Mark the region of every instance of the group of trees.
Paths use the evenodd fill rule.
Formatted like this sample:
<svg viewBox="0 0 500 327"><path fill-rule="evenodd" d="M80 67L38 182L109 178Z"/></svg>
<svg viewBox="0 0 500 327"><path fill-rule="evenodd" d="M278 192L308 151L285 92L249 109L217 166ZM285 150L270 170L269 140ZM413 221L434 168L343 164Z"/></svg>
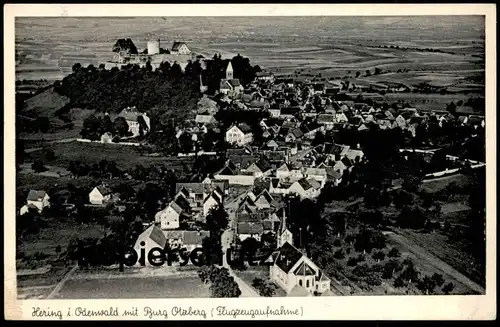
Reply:
<svg viewBox="0 0 500 327"><path fill-rule="evenodd" d="M112 141L118 142L120 137L132 136L132 134L129 130L129 126L124 117L117 117L113 122L109 115L98 116L94 115L91 115L83 121L83 125L80 134L83 138L93 140L99 140L104 133L109 133L116 136ZM139 124L139 136L142 137L149 128L142 116L138 116L137 121Z"/></svg>
<svg viewBox="0 0 500 327"><path fill-rule="evenodd" d="M252 287L253 287L258 290L260 296L267 297L271 297L275 295L276 293L276 286L275 284L271 282L267 282L260 278L255 278L252 282Z"/></svg>
<svg viewBox="0 0 500 327"><path fill-rule="evenodd" d="M223 206L218 206L211 209L209 213L206 218L206 223L203 227L210 232L210 236L203 239L202 244L203 251L206 264L211 265L221 265L222 263L224 252L223 254L222 249L221 238L222 234L227 227L229 222L228 215L225 210Z"/></svg>
<svg viewBox="0 0 500 327"><path fill-rule="evenodd" d="M228 269L222 267L218 267L213 265L204 265L198 272L198 274L201 279L203 283L210 283L210 287L211 297L216 298L235 298L241 296L241 291L238 286L233 277L229 273Z"/></svg>

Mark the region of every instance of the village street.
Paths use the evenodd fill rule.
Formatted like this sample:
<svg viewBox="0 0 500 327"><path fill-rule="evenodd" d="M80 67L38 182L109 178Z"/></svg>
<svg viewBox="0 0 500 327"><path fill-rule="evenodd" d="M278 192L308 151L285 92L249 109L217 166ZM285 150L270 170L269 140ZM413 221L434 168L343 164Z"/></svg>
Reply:
<svg viewBox="0 0 500 327"><path fill-rule="evenodd" d="M259 297L260 295L249 285L235 274L227 262L226 251L230 248L234 241L234 237L236 229L236 212L239 204L246 194L246 192L244 192L235 198L225 203L225 209L228 215L228 228L224 232L221 237L221 242L223 254L223 267L227 268L230 274L238 285L241 292L240 297Z"/></svg>

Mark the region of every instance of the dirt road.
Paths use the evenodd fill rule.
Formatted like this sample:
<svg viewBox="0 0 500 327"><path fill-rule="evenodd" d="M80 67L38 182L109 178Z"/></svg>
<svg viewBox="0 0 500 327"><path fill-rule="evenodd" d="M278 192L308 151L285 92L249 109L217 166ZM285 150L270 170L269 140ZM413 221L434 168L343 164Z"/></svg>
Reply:
<svg viewBox="0 0 500 327"><path fill-rule="evenodd" d="M47 299L52 299L57 295L64 285L65 283L73 274L78 268L78 267L76 264L64 277L56 286L52 291L47 297Z"/></svg>

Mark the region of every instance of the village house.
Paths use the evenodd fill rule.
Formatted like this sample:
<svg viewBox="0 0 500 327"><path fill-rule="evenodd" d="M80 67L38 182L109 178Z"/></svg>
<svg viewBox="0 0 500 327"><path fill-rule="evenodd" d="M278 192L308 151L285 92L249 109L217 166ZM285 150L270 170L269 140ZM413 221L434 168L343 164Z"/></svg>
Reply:
<svg viewBox="0 0 500 327"><path fill-rule="evenodd" d="M170 50L170 53L173 54L181 54L186 55L191 54L191 50L190 50L185 42L174 42Z"/></svg>
<svg viewBox="0 0 500 327"><path fill-rule="evenodd" d="M260 241L263 234L270 233L274 232L274 223L268 209L259 210L254 204L254 210L250 209L248 205L244 205L244 208L238 212L237 217L238 222L236 228L236 233L241 242L248 238L254 238L258 241Z"/></svg>
<svg viewBox="0 0 500 327"><path fill-rule="evenodd" d="M171 201L164 209L156 213L155 218L155 223L159 223L161 230L172 229L178 229L180 226L180 218L183 212L183 210L175 201Z"/></svg>
<svg viewBox="0 0 500 327"><path fill-rule="evenodd" d="M337 112L335 115L335 121L338 123L347 123L350 121L344 112Z"/></svg>
<svg viewBox="0 0 500 327"><path fill-rule="evenodd" d="M106 185L101 185L94 187L90 193L89 194L89 202L94 205L102 205L111 202L113 194L112 193L111 189Z"/></svg>
<svg viewBox="0 0 500 327"><path fill-rule="evenodd" d="M330 290L330 279L323 273L319 267L315 264L304 254L289 242L286 242L267 259L273 263L270 267L270 279L282 288L288 294L292 293L294 295L300 294L305 295L308 293L312 295L318 295ZM299 291L297 289L304 289L308 292Z"/></svg>
<svg viewBox="0 0 500 327"><path fill-rule="evenodd" d="M209 212L213 209L223 205L223 197L217 191L213 191L207 196L203 202L203 213L205 217L208 216Z"/></svg>
<svg viewBox="0 0 500 327"><path fill-rule="evenodd" d="M230 167L226 164L222 169L215 173L214 174L214 178L219 180L223 180L227 181L229 185L244 185L248 186L250 185L254 185L255 179L256 178L252 172L244 172L240 171L235 167Z"/></svg>
<svg viewBox="0 0 500 327"><path fill-rule="evenodd" d="M276 169L276 177L279 179L286 179L297 180L303 177L302 170L299 168L295 167L292 165L285 163L284 162L281 166Z"/></svg>
<svg viewBox="0 0 500 327"><path fill-rule="evenodd" d="M280 109L280 118L288 120L290 120L297 117L300 113L301 111L300 107L284 107Z"/></svg>
<svg viewBox="0 0 500 327"><path fill-rule="evenodd" d="M362 160L364 156L364 152L360 149L355 149L349 148L346 153L345 156L353 162L356 162L357 160L361 161ZM358 146L359 148L359 143Z"/></svg>
<svg viewBox="0 0 500 327"><path fill-rule="evenodd" d="M263 157L262 157L258 160L254 162L253 162L247 167L241 170L242 172L251 173L257 178L265 177L270 175L272 172L272 167L268 160Z"/></svg>
<svg viewBox="0 0 500 327"><path fill-rule="evenodd" d="M243 146L252 143L253 139L253 134L251 128L245 123L241 123L237 125L233 125L226 131L225 138L226 142L240 146Z"/></svg>
<svg viewBox="0 0 500 327"><path fill-rule="evenodd" d="M270 185L269 189L269 193L274 194L281 194L285 195L292 194L298 195L301 199L310 199L314 198L318 196L321 190L321 185L312 185L306 178L302 178L293 182L288 182L277 179L272 179Z"/></svg>
<svg viewBox="0 0 500 327"><path fill-rule="evenodd" d="M274 76L272 73L264 71L260 71L262 72L257 72L255 75L257 80L260 81L271 82L271 84L274 80Z"/></svg>
<svg viewBox="0 0 500 327"><path fill-rule="evenodd" d="M124 118L128 125L129 129L128 131L135 137L139 136L141 131L141 125L142 127L143 135L150 131L151 126L150 123L150 119L146 113L142 113L137 110L135 106L133 107L128 107L124 109L119 113L118 117Z"/></svg>
<svg viewBox="0 0 500 327"><path fill-rule="evenodd" d="M320 125L324 126L326 130L331 130L335 126L336 120L335 115L331 114L319 114L317 117L317 123Z"/></svg>
<svg viewBox="0 0 500 327"><path fill-rule="evenodd" d="M30 190L27 197L26 201L26 205L23 206L20 210L20 214L23 215L29 211L31 209L39 211L37 212L42 212L44 208L49 207L50 207L50 198L48 194L44 191L42 190Z"/></svg>
<svg viewBox="0 0 500 327"><path fill-rule="evenodd" d="M281 109L279 108L269 108L268 111L269 112L271 117L275 118L279 118L281 113Z"/></svg>
<svg viewBox="0 0 500 327"><path fill-rule="evenodd" d="M327 156L328 160L331 161L336 161L340 160L348 154L350 147L346 145L335 144L331 143L324 143L323 148L321 152L322 153Z"/></svg>
<svg viewBox="0 0 500 327"><path fill-rule="evenodd" d="M110 133L108 132L106 132L102 134L100 140L101 143L111 143L113 139L113 135Z"/></svg>
<svg viewBox="0 0 500 327"><path fill-rule="evenodd" d="M308 179L309 183L311 178L317 181L321 184L321 188L326 183L327 177L327 173L325 168L320 168L306 167L303 175Z"/></svg>
<svg viewBox="0 0 500 327"><path fill-rule="evenodd" d="M293 143L301 139L304 135L304 134L300 128L294 128L290 130L289 131L285 138L285 142L289 143Z"/></svg>
<svg viewBox="0 0 500 327"><path fill-rule="evenodd" d="M154 248L159 248L164 249L168 246L171 248L185 249L189 252L193 251L194 249L201 248L203 239L210 236L210 231L195 231L173 230L165 230L163 231L154 224L152 224L142 233L138 237L134 245L134 249L139 255L143 248L146 254ZM147 266L152 266L147 258L143 263ZM138 266L142 265L138 260L136 264ZM164 262L160 259L158 259L158 262ZM188 264L191 264L190 260Z"/></svg>
<svg viewBox="0 0 500 327"><path fill-rule="evenodd" d="M210 232L202 230L201 231L181 230L164 230L163 233L167 242L172 249L178 248L179 249L185 249L189 253L196 249L202 249L202 243L204 239L210 236Z"/></svg>
<svg viewBox="0 0 500 327"><path fill-rule="evenodd" d="M316 83L311 85L311 88L313 92L313 94L318 95L323 94L325 89L325 88L324 84L318 83Z"/></svg>
<svg viewBox="0 0 500 327"><path fill-rule="evenodd" d="M202 208L205 200L212 192L216 192L220 199L223 200L224 195L228 193L228 188L226 184L222 181L211 181L208 183L176 183L176 199L180 196L182 196L189 201L190 205L193 210L198 211Z"/></svg>
<svg viewBox="0 0 500 327"><path fill-rule="evenodd" d="M197 114L195 118L195 121L196 123L204 126L209 125L216 124L217 122L217 121L213 115L205 114Z"/></svg>

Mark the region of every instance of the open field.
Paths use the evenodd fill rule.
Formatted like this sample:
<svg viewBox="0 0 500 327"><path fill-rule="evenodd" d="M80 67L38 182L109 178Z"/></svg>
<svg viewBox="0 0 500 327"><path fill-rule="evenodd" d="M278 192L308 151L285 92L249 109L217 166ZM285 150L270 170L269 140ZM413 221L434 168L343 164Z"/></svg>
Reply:
<svg viewBox="0 0 500 327"><path fill-rule="evenodd" d="M393 73L370 78L366 81L379 80L383 78L398 82L414 83L425 81L442 85L452 85L465 78L484 76L484 60L479 56L484 56L484 17L454 17L438 16L433 18L425 17L225 17L207 17L199 18L170 17L166 20L159 17L137 18L24 18L16 20L16 53L18 80L39 74L39 78L67 69L77 62L96 65L112 58L111 49L117 38L131 37L138 48L144 48L150 37L160 38L162 47L169 47L174 40L184 40L196 52L211 58L216 52L228 58L239 54L249 57L251 62L272 70L277 74L293 73L300 70L302 74L322 74L322 77L335 77L354 76L356 71L373 70L377 67ZM481 92L482 83L463 86ZM396 73L400 69L410 70L403 73ZM384 33L378 33L383 27ZM81 33L82 29L89 33Z"/></svg>
<svg viewBox="0 0 500 327"><path fill-rule="evenodd" d="M165 165L172 169L183 169L184 163L188 168L194 159L189 157L182 158L172 157L163 157L141 156L135 147L113 144L70 142L72 143L60 143L47 146L55 152L56 159L49 164L60 167L68 167L70 161L77 160L87 163L96 163L104 159L115 161L120 169L128 169L133 168L139 164L144 166L155 165ZM41 151L36 151L29 154L30 160L34 160L44 153Z"/></svg>
<svg viewBox="0 0 500 327"><path fill-rule="evenodd" d="M201 281L199 277L170 277L140 277L100 279L71 279L67 281L59 293L55 297L55 299L114 299L118 298L122 299L141 298L205 298L209 297L208 285L204 285Z"/></svg>
<svg viewBox="0 0 500 327"><path fill-rule="evenodd" d="M425 181L422 185L422 190L430 193L434 193L439 192L446 188L449 185L453 183L460 187L468 186L471 182L470 177L463 174L455 174L457 175L452 175L445 178L439 178L432 180Z"/></svg>
<svg viewBox="0 0 500 327"><path fill-rule="evenodd" d="M104 227L98 224L92 224L78 223L71 221L65 221L62 219L46 219L47 227L42 228L39 233L25 236L22 242L22 249L26 257L27 256L31 256L37 252L41 252L49 256L46 260L52 260L57 258L57 254L55 250L57 246L61 246L62 251L65 251L71 239L91 237L100 237L104 235L106 231Z"/></svg>

